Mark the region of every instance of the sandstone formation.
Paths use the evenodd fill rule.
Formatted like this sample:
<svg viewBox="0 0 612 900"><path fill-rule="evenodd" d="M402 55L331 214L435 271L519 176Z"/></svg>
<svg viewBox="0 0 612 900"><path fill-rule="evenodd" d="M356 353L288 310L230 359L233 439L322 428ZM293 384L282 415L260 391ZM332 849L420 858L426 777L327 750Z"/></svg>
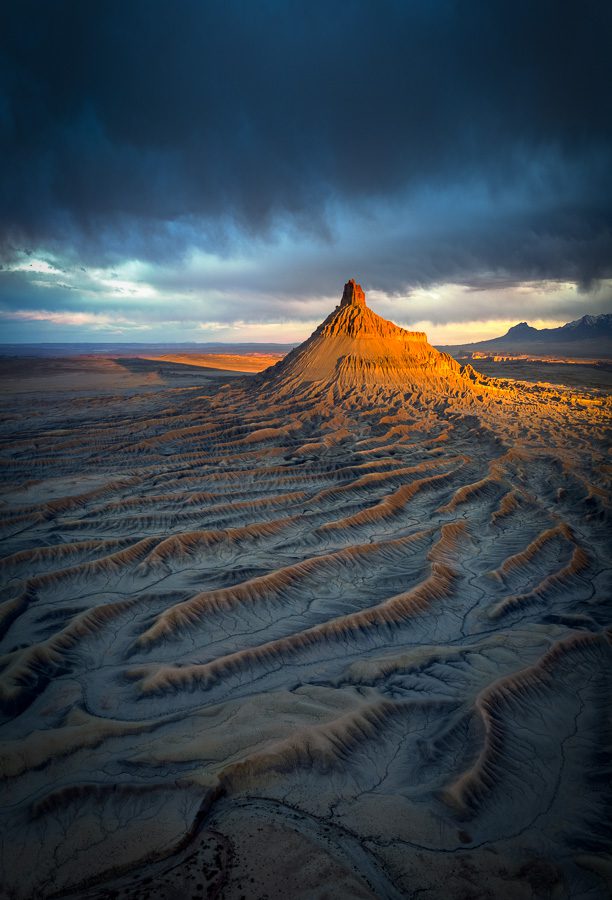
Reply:
<svg viewBox="0 0 612 900"><path fill-rule="evenodd" d="M345 284L340 305L330 314L307 341L292 351L280 362L266 371L264 378L276 392L290 393L306 385L315 386L320 390L331 389L336 397L350 389L381 385L408 390L435 389L445 393L457 394L471 389L471 384L456 361L432 347L423 332L410 332L380 317L367 307L364 291L352 278Z"/></svg>

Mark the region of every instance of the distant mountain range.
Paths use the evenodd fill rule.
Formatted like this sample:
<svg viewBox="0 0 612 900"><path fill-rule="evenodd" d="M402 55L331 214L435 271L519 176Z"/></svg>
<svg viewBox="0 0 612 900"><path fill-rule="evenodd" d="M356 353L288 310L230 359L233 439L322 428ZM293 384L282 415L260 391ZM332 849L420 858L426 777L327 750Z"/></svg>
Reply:
<svg viewBox="0 0 612 900"><path fill-rule="evenodd" d="M612 358L612 314L602 314L597 316L587 315L559 327L539 329L523 322L511 327L505 335L487 340L457 345L448 345L441 348L455 356L469 356L475 352L525 354L548 356L570 356L586 358Z"/></svg>

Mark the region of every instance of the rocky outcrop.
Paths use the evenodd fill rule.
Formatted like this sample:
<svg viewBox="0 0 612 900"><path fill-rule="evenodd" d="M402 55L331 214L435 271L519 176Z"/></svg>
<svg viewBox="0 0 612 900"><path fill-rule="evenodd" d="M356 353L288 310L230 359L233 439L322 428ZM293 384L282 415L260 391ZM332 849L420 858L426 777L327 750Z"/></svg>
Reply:
<svg viewBox="0 0 612 900"><path fill-rule="evenodd" d="M365 293L360 285L356 283L354 279L350 279L345 285L341 302L341 306L351 305L366 308Z"/></svg>
<svg viewBox="0 0 612 900"><path fill-rule="evenodd" d="M367 306L364 290L352 278L344 286L341 302L308 339L280 362L263 373L260 382L284 393L298 391L305 387L338 388L343 391L380 386L393 387L406 391L419 391L429 387L445 394L473 390L471 379L465 377L459 364L448 355L440 352L428 343L425 333L408 331L376 314Z"/></svg>

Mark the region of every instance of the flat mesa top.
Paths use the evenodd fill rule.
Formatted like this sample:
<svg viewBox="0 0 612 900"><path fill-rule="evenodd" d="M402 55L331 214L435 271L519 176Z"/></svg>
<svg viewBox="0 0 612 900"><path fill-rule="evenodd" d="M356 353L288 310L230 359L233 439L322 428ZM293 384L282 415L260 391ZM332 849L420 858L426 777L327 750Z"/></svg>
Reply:
<svg viewBox="0 0 612 900"><path fill-rule="evenodd" d="M354 279L350 279L344 286L344 288L341 302L341 306L352 305L362 307L366 307L365 293L361 287Z"/></svg>

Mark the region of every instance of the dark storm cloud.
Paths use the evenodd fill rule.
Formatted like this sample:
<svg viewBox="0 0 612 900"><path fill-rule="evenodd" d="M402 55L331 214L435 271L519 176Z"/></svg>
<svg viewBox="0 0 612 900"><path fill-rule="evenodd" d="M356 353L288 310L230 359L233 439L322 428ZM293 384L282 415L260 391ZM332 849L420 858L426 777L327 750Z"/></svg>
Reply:
<svg viewBox="0 0 612 900"><path fill-rule="evenodd" d="M231 256L251 239L277 240L280 231L334 246L351 273L357 261L373 286L391 293L415 284L457 279L478 285L478 277L571 279L587 287L611 272L612 120L607 110L612 68L609 46L612 6L607 2L568 3L563 0L473 0L469 2L367 0L280 2L136 2L21 2L7 8L2 33L0 120L0 235L7 258L17 248L44 247L73 263L108 264L128 258L177 260L192 246ZM328 259L317 277L322 291L338 275ZM377 228L368 251L368 223L373 215ZM352 234L360 255L346 242ZM291 250L284 269L291 272Z"/></svg>

